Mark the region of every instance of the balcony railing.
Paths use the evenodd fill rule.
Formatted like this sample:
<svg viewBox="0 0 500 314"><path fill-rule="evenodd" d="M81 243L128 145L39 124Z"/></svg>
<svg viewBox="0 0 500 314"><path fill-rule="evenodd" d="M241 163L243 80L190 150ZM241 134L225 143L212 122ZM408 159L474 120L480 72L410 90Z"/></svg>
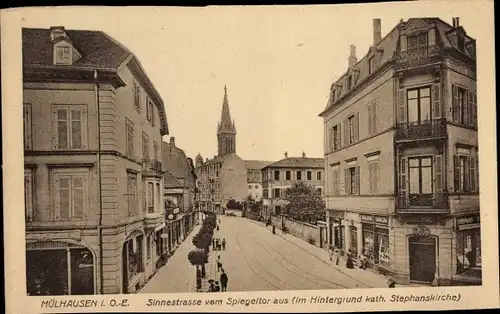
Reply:
<svg viewBox="0 0 500 314"><path fill-rule="evenodd" d="M428 139L444 137L446 136L446 121L443 117L442 119L438 119L422 121L418 122L402 122L397 125L396 132L396 140L407 140Z"/></svg>
<svg viewBox="0 0 500 314"><path fill-rule="evenodd" d="M424 212L431 212L438 211L436 212L448 211L449 209L448 194L444 193L433 193L429 194L411 194L407 196L396 196L396 209L403 212L407 211Z"/></svg>
<svg viewBox="0 0 500 314"><path fill-rule="evenodd" d="M143 169L144 171L148 171L163 172L163 167L162 162L159 161L154 159L143 159L142 162Z"/></svg>
<svg viewBox="0 0 500 314"><path fill-rule="evenodd" d="M430 46L420 47L403 51L398 51L396 59L396 68L399 69L422 66L444 60L443 59L443 52L442 45L434 45Z"/></svg>

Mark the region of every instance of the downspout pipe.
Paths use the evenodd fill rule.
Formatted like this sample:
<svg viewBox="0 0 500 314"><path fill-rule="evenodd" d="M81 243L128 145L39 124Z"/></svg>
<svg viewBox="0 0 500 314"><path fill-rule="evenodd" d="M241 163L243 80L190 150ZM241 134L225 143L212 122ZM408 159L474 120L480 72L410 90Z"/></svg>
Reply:
<svg viewBox="0 0 500 314"><path fill-rule="evenodd" d="M97 147L98 145L97 154L97 176L98 180L99 200L99 209L97 229L98 233L99 249L99 268L100 272L99 281L99 289L98 294L103 294L103 244L102 221L102 203L101 168L101 158L100 123L100 112L99 95L98 72L97 70L94 70L94 85L95 99L97 115Z"/></svg>

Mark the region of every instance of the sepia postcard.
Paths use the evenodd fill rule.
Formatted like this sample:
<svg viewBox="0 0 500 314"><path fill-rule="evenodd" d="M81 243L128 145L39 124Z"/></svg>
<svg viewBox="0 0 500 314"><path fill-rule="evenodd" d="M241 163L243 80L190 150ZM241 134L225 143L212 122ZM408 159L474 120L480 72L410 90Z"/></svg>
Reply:
<svg viewBox="0 0 500 314"><path fill-rule="evenodd" d="M337 312L427 310L495 308L500 307L496 147L496 117L493 1L416 1L346 5L160 7L36 7L1 10L1 47L6 305L7 313L135 312Z"/></svg>

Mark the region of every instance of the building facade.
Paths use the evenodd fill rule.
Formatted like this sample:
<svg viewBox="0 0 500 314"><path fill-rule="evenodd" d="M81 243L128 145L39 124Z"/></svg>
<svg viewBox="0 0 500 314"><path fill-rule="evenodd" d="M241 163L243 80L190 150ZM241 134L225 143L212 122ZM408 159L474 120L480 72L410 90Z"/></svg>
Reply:
<svg viewBox="0 0 500 314"><path fill-rule="evenodd" d="M53 27L49 29L22 29L23 69L25 196L27 279L27 290L29 295L67 295L129 293L137 291L156 270L158 260L165 254L163 233L165 233L163 195L159 190L163 183L163 169L161 159L161 147L162 135L168 134L167 119L162 99L133 53L102 31L67 30L63 27Z"/></svg>
<svg viewBox="0 0 500 314"><path fill-rule="evenodd" d="M244 161L236 154L236 131L235 122L231 118L227 93L227 89L225 86L221 118L217 128L218 150L218 155L211 159L206 158L204 162L202 155L198 154L195 160L196 164L197 184L199 192L199 202L200 210L220 212L225 208L228 201L232 199L238 201L244 201L247 195L247 172Z"/></svg>
<svg viewBox="0 0 500 314"><path fill-rule="evenodd" d="M164 178L164 190L166 214L166 221L169 243L169 251L174 251L178 245L182 242L195 225L197 217L195 213L196 191L196 175L194 165L192 159L187 157L182 149L176 146L174 137L170 137L170 142L163 142L163 159L165 171Z"/></svg>
<svg viewBox="0 0 500 314"><path fill-rule="evenodd" d="M267 161L249 160L245 160L245 166L247 170L247 176L248 192L247 197L249 197L255 201L261 201L263 196L262 183L262 169L273 162Z"/></svg>
<svg viewBox="0 0 500 314"><path fill-rule="evenodd" d="M297 182L302 181L310 185L315 186L319 193L324 196L324 158L307 158L304 152L302 157L289 157L285 152L285 158L262 168L263 206L263 215L266 219L274 215L278 216L284 213L284 206L288 203L283 198L285 190Z"/></svg>
<svg viewBox="0 0 500 314"><path fill-rule="evenodd" d="M320 116L324 118L327 222L329 229L329 242L345 252L350 250L356 256L363 254L370 260L370 266L393 276L400 283L476 284L481 283L481 258L479 206L476 71L475 40L469 37L456 17L452 26L437 18L416 18L397 24L385 37L381 38L381 20L374 20L373 43L366 56L357 61L355 47L351 46L347 72L332 85L329 102Z"/></svg>

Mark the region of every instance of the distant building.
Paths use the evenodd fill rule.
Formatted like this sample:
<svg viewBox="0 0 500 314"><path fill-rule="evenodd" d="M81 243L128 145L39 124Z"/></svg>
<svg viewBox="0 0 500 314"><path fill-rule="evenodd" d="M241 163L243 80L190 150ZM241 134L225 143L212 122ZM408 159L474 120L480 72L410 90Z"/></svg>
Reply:
<svg viewBox="0 0 500 314"><path fill-rule="evenodd" d="M163 170L160 151L162 136L168 134L167 118L163 101L134 54L114 39L101 31L71 30L60 26L47 29L26 28L22 29L24 126L24 140L27 289L29 295L125 294L137 292L156 270L166 251L164 203L160 188L163 184Z"/></svg>
<svg viewBox="0 0 500 314"><path fill-rule="evenodd" d="M268 165L272 163L271 161L246 160L244 162L247 170L247 174L248 194L246 194L256 201L261 201L263 196L262 183L262 173L261 169Z"/></svg>
<svg viewBox="0 0 500 314"><path fill-rule="evenodd" d="M326 162L326 200L330 242L345 252L349 250L355 255L365 254L370 261L370 266L393 276L397 282L406 284L410 282L431 283L438 279L442 285L481 284L481 248L479 206L479 196L475 40L467 35L456 17L451 25L437 18L413 18L397 24L385 37L381 38L381 21L374 19L373 42L365 57L358 61L353 46L348 62L348 71L331 85L330 100L320 116L324 118L325 127L324 142Z"/></svg>
<svg viewBox="0 0 500 314"><path fill-rule="evenodd" d="M287 202L283 199L284 191L296 182L303 181L308 184L316 187L319 193L323 196L324 184L324 158L309 158L303 153L302 157L289 157L285 152L285 158L262 168L263 206L263 216L267 218L273 215L280 215L284 213L283 209Z"/></svg>
<svg viewBox="0 0 500 314"><path fill-rule="evenodd" d="M192 159L187 157L182 149L176 146L174 137L170 137L170 142L163 142L162 149L165 172L164 179L164 192L166 211L166 217L167 231L169 235L168 239L169 251L174 250L176 245L181 243L187 233L192 230L196 219L195 213L196 175Z"/></svg>
<svg viewBox="0 0 500 314"><path fill-rule="evenodd" d="M227 92L225 87L221 119L218 125L217 135L218 141L218 155L204 161L202 156L199 153L196 158L196 170L198 179L197 183L200 195L200 209L204 211L221 211L230 199L238 201L243 201L247 195L247 172L244 161L236 154L236 131L235 122L231 120Z"/></svg>

